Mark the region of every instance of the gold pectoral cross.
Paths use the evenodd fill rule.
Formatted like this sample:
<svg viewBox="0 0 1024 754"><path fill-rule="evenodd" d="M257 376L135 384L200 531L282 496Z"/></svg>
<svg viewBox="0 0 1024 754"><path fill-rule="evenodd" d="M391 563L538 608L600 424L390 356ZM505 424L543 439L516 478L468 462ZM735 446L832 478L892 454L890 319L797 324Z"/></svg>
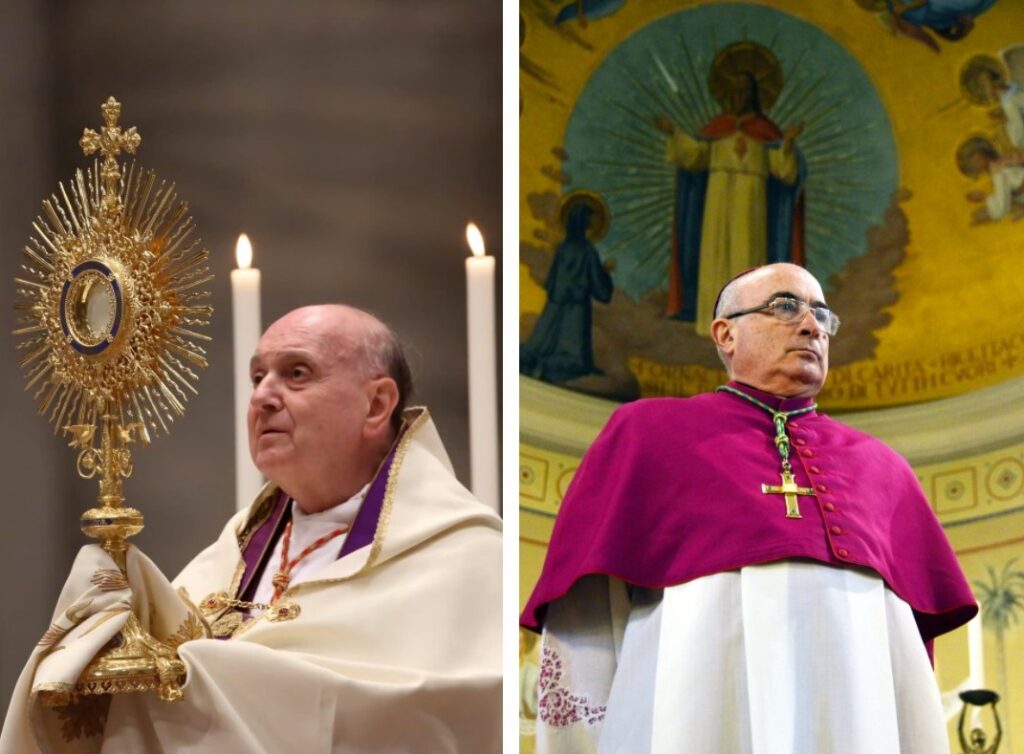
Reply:
<svg viewBox="0 0 1024 754"><path fill-rule="evenodd" d="M796 484L792 472L788 469L784 468L781 473L782 483L779 487L762 483L762 494L783 494L786 505L786 518L802 518L798 504L798 495L815 495L814 489L810 488L800 487Z"/></svg>

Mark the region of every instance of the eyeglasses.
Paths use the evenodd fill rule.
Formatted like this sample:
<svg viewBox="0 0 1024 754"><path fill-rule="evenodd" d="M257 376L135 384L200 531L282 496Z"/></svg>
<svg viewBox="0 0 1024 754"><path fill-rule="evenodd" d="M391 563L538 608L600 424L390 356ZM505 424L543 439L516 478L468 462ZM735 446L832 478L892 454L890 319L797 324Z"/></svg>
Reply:
<svg viewBox="0 0 1024 754"><path fill-rule="evenodd" d="M723 318L731 319L751 313L766 312L782 322L791 323L801 321L806 315L809 310L821 329L831 336L835 336L840 324L840 320L830 309L824 306L813 306L802 300L784 296L778 296L764 304L727 315Z"/></svg>

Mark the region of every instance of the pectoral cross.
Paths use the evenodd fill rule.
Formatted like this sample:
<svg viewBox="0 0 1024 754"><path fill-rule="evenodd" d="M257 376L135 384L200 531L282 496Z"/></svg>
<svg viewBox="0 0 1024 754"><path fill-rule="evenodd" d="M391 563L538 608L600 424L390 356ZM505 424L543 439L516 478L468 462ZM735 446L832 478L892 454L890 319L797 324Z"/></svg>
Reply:
<svg viewBox="0 0 1024 754"><path fill-rule="evenodd" d="M798 486L790 469L784 467L781 473L782 483L779 487L762 483L762 494L783 494L786 505L786 518L802 518L799 509L797 495L816 495L813 489Z"/></svg>

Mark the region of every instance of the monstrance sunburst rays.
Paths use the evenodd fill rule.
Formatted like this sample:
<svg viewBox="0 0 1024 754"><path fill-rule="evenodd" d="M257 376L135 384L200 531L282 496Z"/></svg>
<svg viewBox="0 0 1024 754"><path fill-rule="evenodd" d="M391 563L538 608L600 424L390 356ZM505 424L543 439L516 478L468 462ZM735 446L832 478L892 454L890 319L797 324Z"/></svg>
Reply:
<svg viewBox="0 0 1024 754"><path fill-rule="evenodd" d="M195 227L173 185L157 181L155 174L132 163L125 173L116 159L122 151L133 154L142 141L135 127L123 131L117 124L122 106L111 96L101 107L105 125L97 132L86 128L79 143L87 155L99 152L100 158L45 200L24 252L23 276L16 277L18 358L40 413L70 437L70 445L78 450L77 470L84 479L99 476L99 505L81 514L81 530L98 541L125 573L127 538L143 529L142 513L123 504L122 481L132 473L130 444L137 439L147 445L153 436L166 432L174 417L183 414L189 391L195 394L196 369L207 366L206 352L200 343L211 339L199 331L208 325L212 310L203 286L213 278L206 264L208 253L192 236ZM115 642L86 668L75 687L75 694L101 694L157 690L162 699L180 699L185 669L172 647L150 636L133 612ZM52 707L69 703L69 692L54 692L44 699Z"/></svg>
<svg viewBox="0 0 1024 754"><path fill-rule="evenodd" d="M104 416L113 417L120 430L117 445L124 446L135 432L144 445L183 413L189 392L195 394L196 369L207 365L206 351L200 344L210 338L197 330L208 326L213 307L203 302L210 294L201 287L213 278L205 263L209 254L193 236L195 227L185 202L179 200L173 183L158 182L154 173L131 163L123 174L115 158L121 150L133 153L141 141L135 128L123 131L116 125L121 106L111 97L102 107L106 124L98 133L87 128L80 142L87 155L98 150L104 155L45 200L24 252L23 276L17 278L18 362L25 372L27 390L33 389L38 409L57 428L72 435L72 444L80 449L80 473L91 478L101 461L95 441L101 441L100 423Z"/></svg>

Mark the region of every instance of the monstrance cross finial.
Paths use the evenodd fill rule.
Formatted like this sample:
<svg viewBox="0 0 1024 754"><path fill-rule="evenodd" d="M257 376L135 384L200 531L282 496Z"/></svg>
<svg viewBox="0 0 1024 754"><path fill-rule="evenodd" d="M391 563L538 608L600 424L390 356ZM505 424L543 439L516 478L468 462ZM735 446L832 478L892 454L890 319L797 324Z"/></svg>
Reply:
<svg viewBox="0 0 1024 754"><path fill-rule="evenodd" d="M116 184L120 176L120 169L116 159L122 150L133 155L141 143L141 137L134 126L123 131L117 123L121 113L121 104L111 96L101 107L105 125L97 132L89 128L85 128L79 143L87 156L99 151L104 158L101 174L104 181L104 208L115 209L117 205L116 192Z"/></svg>

